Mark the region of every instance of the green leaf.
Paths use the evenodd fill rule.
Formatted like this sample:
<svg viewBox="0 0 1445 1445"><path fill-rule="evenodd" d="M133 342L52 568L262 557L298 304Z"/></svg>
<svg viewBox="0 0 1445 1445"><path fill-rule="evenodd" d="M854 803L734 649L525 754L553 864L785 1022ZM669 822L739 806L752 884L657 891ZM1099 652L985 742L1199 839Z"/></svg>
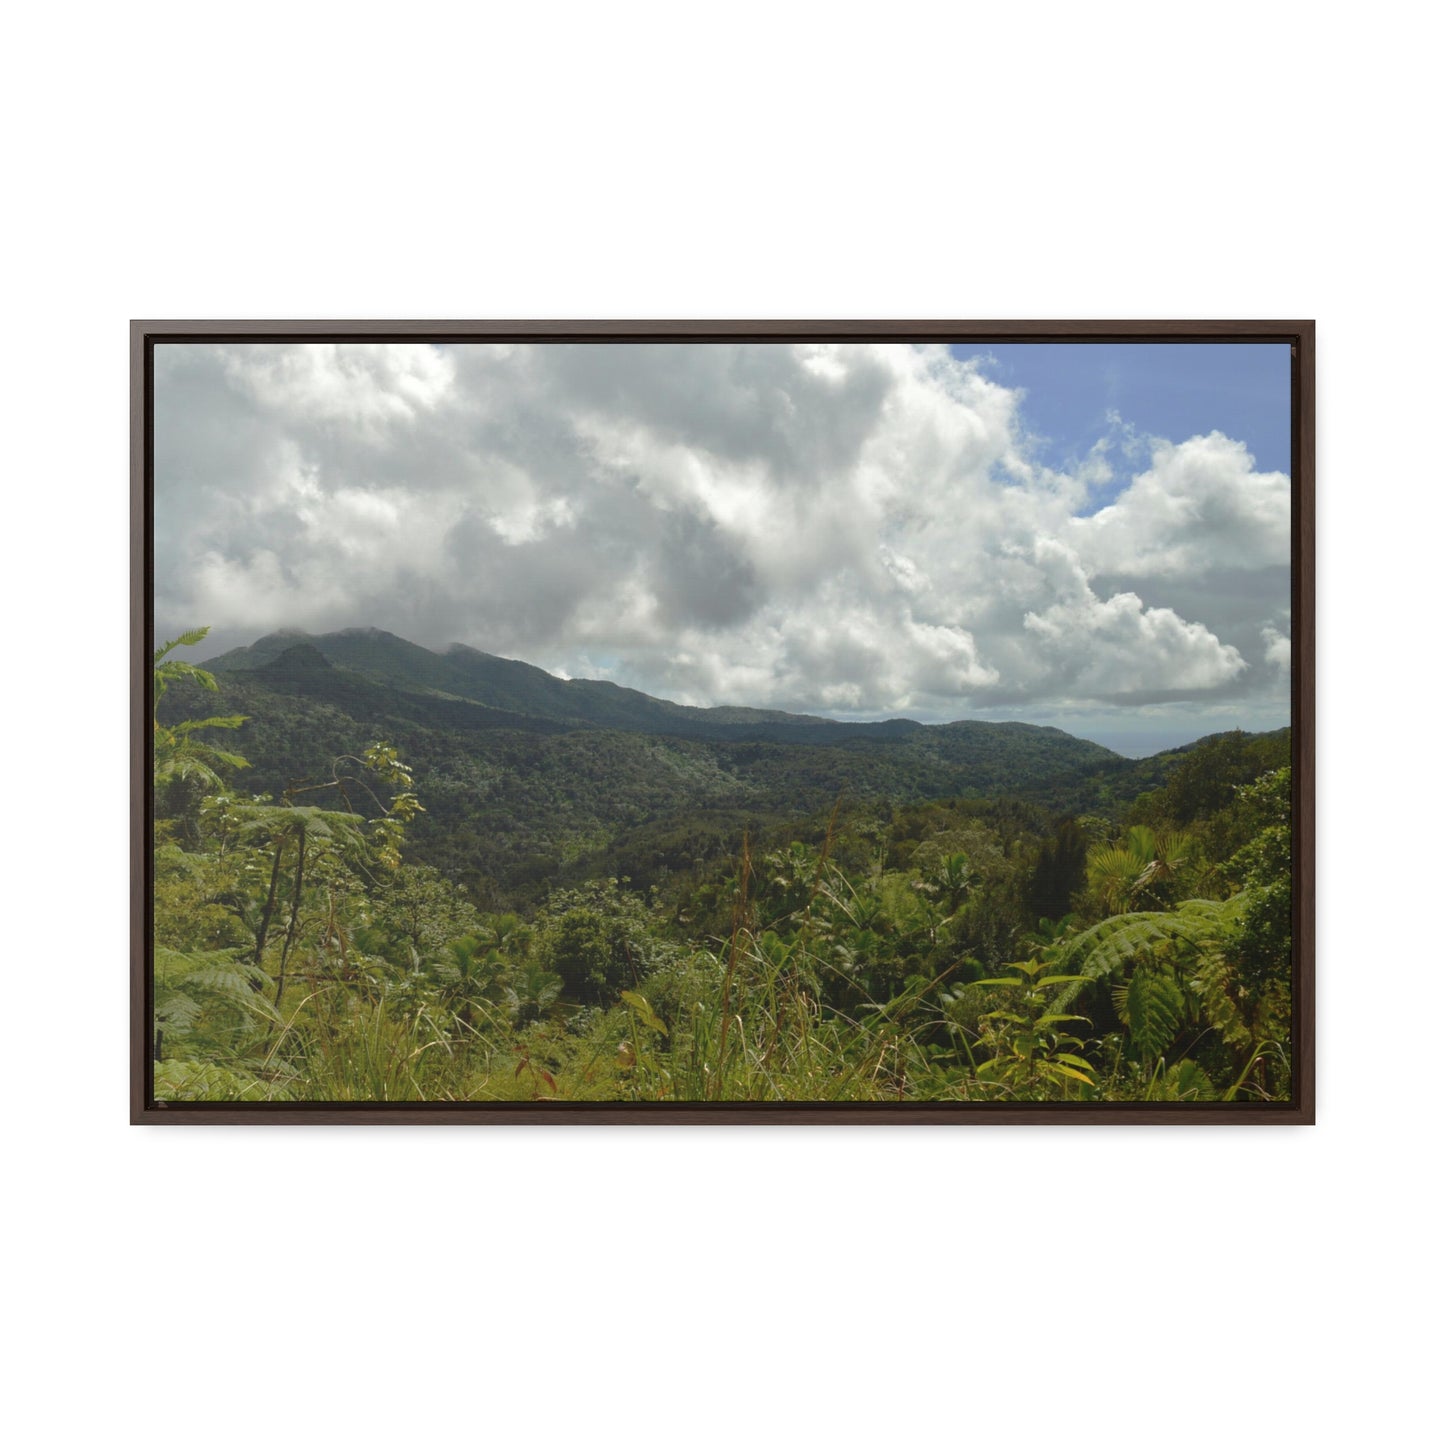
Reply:
<svg viewBox="0 0 1445 1445"><path fill-rule="evenodd" d="M667 1032L666 1027L654 1012L650 1003L645 997L631 990L624 990L620 998L645 1026L665 1036Z"/></svg>
<svg viewBox="0 0 1445 1445"><path fill-rule="evenodd" d="M1091 1076L1071 1067L1055 1063L1048 1063L1047 1068L1052 1072L1068 1076L1086 1084L1092 1085L1096 1082Z"/></svg>
<svg viewBox="0 0 1445 1445"><path fill-rule="evenodd" d="M212 728L236 729L244 725L248 719L245 715L210 716L204 719L184 721L177 724L170 731L177 735L184 735L196 730Z"/></svg>
<svg viewBox="0 0 1445 1445"><path fill-rule="evenodd" d="M1145 1058L1154 1058L1163 1054L1173 1040L1183 1020L1187 1001L1171 972L1142 969L1134 974L1125 992L1124 1017L1132 1038Z"/></svg>
<svg viewBox="0 0 1445 1445"><path fill-rule="evenodd" d="M208 625L186 631L175 638L166 642L153 654L153 665L159 663L174 649L179 646L191 646L196 645L206 637L210 629Z"/></svg>

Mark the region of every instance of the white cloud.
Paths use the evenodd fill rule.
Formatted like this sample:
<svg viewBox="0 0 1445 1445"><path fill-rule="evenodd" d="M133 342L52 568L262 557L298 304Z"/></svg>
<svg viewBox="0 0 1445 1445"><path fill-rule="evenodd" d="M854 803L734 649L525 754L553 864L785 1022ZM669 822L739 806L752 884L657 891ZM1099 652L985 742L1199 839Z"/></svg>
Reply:
<svg viewBox="0 0 1445 1445"><path fill-rule="evenodd" d="M1206 692L1234 681L1248 666L1237 649L1222 642L1200 623L1186 621L1168 607L1146 607L1134 592L1118 592L1103 600L1096 594L1079 559L1060 541L1041 537L1035 544L1033 555L1042 594L1052 599L1044 607L1026 612L1022 627L1037 644L1035 690L1045 679L1049 694L1074 699L1151 699L1171 693Z"/></svg>
<svg viewBox="0 0 1445 1445"><path fill-rule="evenodd" d="M1264 659L1271 665L1287 675L1290 671L1292 656L1291 639L1272 625L1266 625L1260 633L1265 646Z"/></svg>
<svg viewBox="0 0 1445 1445"><path fill-rule="evenodd" d="M1252 568L1288 564L1290 543L1290 482L1282 473L1257 473L1243 444L1216 432L1174 445L1164 441L1155 444L1149 468L1134 479L1116 502L1090 517L1073 519L1067 533L1091 569L1119 577L1178 577L1223 568Z"/></svg>
<svg viewBox="0 0 1445 1445"><path fill-rule="evenodd" d="M428 345L312 343L304 346L237 343L220 351L222 363L231 382L272 414L299 418L307 422L336 421L363 428L369 435L377 435L388 425L405 423L434 408L448 390L455 374L451 358Z"/></svg>
<svg viewBox="0 0 1445 1445"><path fill-rule="evenodd" d="M161 627L210 622L227 645L276 627L380 626L433 646L459 641L578 676L602 675L680 700L942 718L1009 705L1081 706L1278 692L1282 567L1288 560L1289 480L1255 472L1243 446L1218 434L1156 445L1111 505L1090 518L1076 515L1127 458L1097 446L1074 472L1055 472L1031 462L1020 396L938 347L828 345L566 346L249 346L159 348L157 369L157 608Z"/></svg>

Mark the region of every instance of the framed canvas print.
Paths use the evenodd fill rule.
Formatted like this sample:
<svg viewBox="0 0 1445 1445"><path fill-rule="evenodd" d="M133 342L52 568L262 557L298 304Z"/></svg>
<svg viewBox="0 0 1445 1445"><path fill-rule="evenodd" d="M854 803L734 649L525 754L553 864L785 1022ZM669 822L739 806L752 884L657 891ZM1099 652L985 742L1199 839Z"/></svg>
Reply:
<svg viewBox="0 0 1445 1445"><path fill-rule="evenodd" d="M1313 322L135 322L132 324L134 850L132 1120L158 1123L461 1122L1313 1123Z"/></svg>

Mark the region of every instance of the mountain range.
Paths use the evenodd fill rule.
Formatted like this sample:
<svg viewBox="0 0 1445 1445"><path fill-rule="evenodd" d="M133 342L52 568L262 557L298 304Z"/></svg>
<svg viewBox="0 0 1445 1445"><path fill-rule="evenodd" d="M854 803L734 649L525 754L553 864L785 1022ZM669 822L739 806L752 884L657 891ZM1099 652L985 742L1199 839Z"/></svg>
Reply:
<svg viewBox="0 0 1445 1445"><path fill-rule="evenodd" d="M570 876L623 871L642 877L728 854L743 833L817 815L843 801L887 807L939 799L1011 798L1045 812L1118 812L1142 791L1157 786L1189 748L1135 762L1057 729L1014 722L925 724L906 719L858 724L746 707L688 708L604 681L558 678L540 668L457 645L439 653L369 627L317 635L281 630L204 662L221 686L225 710L248 717L234 744L253 766L236 781L248 791L278 794L296 780L330 776L333 760L382 737L397 745L414 772L426 812L413 828L413 855L459 878L498 880L506 896ZM165 706L193 716L216 709L215 697L173 688Z"/></svg>
<svg viewBox="0 0 1445 1445"><path fill-rule="evenodd" d="M500 658L456 643L441 654L375 628L355 628L318 636L292 630L279 631L211 659L205 666L216 672L254 672L272 683L323 692L340 687L349 678L434 698L441 702L463 700L485 710L472 720L476 726L520 726L553 723L569 728L604 728L666 736L834 744L864 738L909 737L930 727L906 718L864 723L851 723L779 711L739 707L698 708L670 702L603 680L563 679L525 662ZM942 726L970 729L999 727L1079 743L1061 730L1018 724L955 723ZM1101 755L1116 756L1094 744L1080 743Z"/></svg>

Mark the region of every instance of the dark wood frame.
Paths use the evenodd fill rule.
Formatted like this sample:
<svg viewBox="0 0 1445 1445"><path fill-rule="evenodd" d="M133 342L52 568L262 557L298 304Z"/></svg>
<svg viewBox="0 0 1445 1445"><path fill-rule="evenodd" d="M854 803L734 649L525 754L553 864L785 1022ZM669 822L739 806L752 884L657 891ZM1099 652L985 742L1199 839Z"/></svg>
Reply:
<svg viewBox="0 0 1445 1445"><path fill-rule="evenodd" d="M131 1123L183 1124L551 1124L804 1123L975 1124L1311 1124L1315 1122L1314 788L1315 784L1315 323L1311 321L709 321L133 321L131 325L131 792ZM152 697L150 682L154 583L152 403L154 343L242 339L254 341L519 340L591 341L736 339L757 341L820 340L1107 342L1278 342L1290 344L1292 357L1292 651L1295 1099L1284 1104L1072 1104L912 1103L882 1104L336 1104L332 1105L157 1103L151 1092L150 1038L153 888Z"/></svg>

